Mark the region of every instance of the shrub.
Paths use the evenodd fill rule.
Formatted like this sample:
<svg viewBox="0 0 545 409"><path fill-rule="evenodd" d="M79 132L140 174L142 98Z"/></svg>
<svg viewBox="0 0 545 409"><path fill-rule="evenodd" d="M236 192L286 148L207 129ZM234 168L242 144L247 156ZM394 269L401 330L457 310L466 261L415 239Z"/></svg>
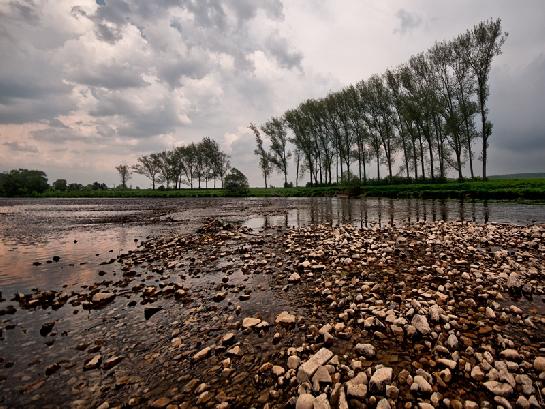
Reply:
<svg viewBox="0 0 545 409"><path fill-rule="evenodd" d="M231 196L241 196L246 195L249 191L249 186L248 181L246 176L236 168L232 168L228 175L225 177L224 186L226 195Z"/></svg>

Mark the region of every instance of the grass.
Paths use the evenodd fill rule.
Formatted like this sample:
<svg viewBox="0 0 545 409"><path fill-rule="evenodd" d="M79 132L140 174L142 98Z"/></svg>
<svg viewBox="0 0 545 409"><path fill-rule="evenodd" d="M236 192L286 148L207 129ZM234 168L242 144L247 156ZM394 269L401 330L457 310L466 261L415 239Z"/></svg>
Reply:
<svg viewBox="0 0 545 409"><path fill-rule="evenodd" d="M466 181L462 182L452 181L434 184L405 184L363 185L361 187L333 186L278 188L251 188L247 197L297 197L334 196L338 194L355 193L358 189L361 196L399 198L410 197L433 198L458 198L528 200L545 200L545 178L540 179L495 179L487 181ZM128 189L111 189L107 190L89 190L60 192L56 191L48 191L36 197L53 197L76 198L80 197L113 198L143 198L147 197L170 198L203 197L224 197L226 192L222 189L186 189L174 190Z"/></svg>

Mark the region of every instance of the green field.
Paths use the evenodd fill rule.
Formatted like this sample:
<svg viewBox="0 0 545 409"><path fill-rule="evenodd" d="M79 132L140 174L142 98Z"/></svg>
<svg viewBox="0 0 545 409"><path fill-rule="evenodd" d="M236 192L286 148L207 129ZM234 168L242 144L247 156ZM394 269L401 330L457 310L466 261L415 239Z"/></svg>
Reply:
<svg viewBox="0 0 545 409"><path fill-rule="evenodd" d="M247 196L252 197L304 197L331 196L346 194L358 196L401 198L406 197L439 198L458 198L463 197L479 199L540 200L545 200L545 178L540 179L497 179L486 181L468 181L464 182L450 181L445 183L429 184L397 184L350 186L350 187L339 185L315 187L269 188L251 188ZM221 189L191 189L169 190L134 189L111 189L107 190L55 191L47 191L37 197L64 197L68 198L85 197L113 197L117 198L134 197L226 197L225 191Z"/></svg>

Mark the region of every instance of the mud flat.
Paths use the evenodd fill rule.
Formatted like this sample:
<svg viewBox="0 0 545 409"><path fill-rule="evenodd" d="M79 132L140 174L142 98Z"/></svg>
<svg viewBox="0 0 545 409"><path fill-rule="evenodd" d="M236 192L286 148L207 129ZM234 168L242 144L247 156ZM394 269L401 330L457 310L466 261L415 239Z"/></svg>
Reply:
<svg viewBox="0 0 545 409"><path fill-rule="evenodd" d="M271 408L451 407L456 408L501 407L544 407L545 378L545 225L523 226L453 222L427 222L404 226L376 226L362 229L349 225L315 225L294 228L276 227L255 230L211 218L195 234L168 234L142 242L133 250L118 256L103 265L94 284L53 291L41 289L19 294L2 294L7 300L0 303L0 334L4 346L0 352L0 405L7 407L40 407Z"/></svg>

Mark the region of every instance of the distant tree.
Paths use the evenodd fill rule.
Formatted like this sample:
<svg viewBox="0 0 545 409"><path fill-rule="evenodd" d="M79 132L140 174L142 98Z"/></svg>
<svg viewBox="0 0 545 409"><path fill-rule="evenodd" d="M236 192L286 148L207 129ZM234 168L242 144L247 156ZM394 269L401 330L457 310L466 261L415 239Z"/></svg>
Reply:
<svg viewBox="0 0 545 409"><path fill-rule="evenodd" d="M23 169L16 170L12 170L8 173L0 173L0 195L5 196L24 196L31 195L35 193L42 193L48 189L47 177L44 171Z"/></svg>
<svg viewBox="0 0 545 409"><path fill-rule="evenodd" d="M131 168L134 173L142 175L150 179L152 183L152 189L155 190L155 187L160 170L160 160L157 154L153 153L153 154L141 156L142 157L137 158L137 164L133 165Z"/></svg>
<svg viewBox="0 0 545 409"><path fill-rule="evenodd" d="M52 187L53 185L54 190L61 191L65 191L67 188L67 183L66 179L58 179L53 183Z"/></svg>
<svg viewBox="0 0 545 409"><path fill-rule="evenodd" d="M224 186L224 180L226 175L230 168L230 164L229 157L225 152L218 151L214 160L214 173L221 181L222 189Z"/></svg>
<svg viewBox="0 0 545 409"><path fill-rule="evenodd" d="M262 174L264 178L265 188L269 187L268 186L268 178L272 172L273 163L272 162L269 154L263 145L263 140L259 130L254 124L250 124L248 128L254 132L257 146L253 153L258 156L259 160L259 164Z"/></svg>
<svg viewBox="0 0 545 409"><path fill-rule="evenodd" d="M83 189L83 185L81 184L76 183L72 183L68 185L67 188L68 191L78 191Z"/></svg>
<svg viewBox="0 0 545 409"><path fill-rule="evenodd" d="M91 184L87 185L87 187L86 188L90 190L107 190L108 188L106 184L95 181Z"/></svg>
<svg viewBox="0 0 545 409"><path fill-rule="evenodd" d="M121 164L114 168L118 171L121 181L121 185L123 189L127 189L127 182L130 178L130 170L128 165L126 164Z"/></svg>
<svg viewBox="0 0 545 409"><path fill-rule="evenodd" d="M184 163L183 170L186 180L192 190L193 186L193 181L195 176L197 172L198 151L197 147L194 142L189 145L180 147L180 151L181 159Z"/></svg>
<svg viewBox="0 0 545 409"><path fill-rule="evenodd" d="M249 189L248 181L246 176L236 168L232 168L225 178L224 185L225 190L227 195L239 196L247 193Z"/></svg>
<svg viewBox="0 0 545 409"><path fill-rule="evenodd" d="M489 94L489 86L488 81L492 62L494 57L501 54L501 49L509 33L502 32L501 23L500 19L481 22L470 31L472 40L471 45L471 65L477 80L477 86L478 104L481 117L482 161L483 168L482 177L486 179L488 140L492 133L492 125L488 119L488 111L487 102Z"/></svg>

